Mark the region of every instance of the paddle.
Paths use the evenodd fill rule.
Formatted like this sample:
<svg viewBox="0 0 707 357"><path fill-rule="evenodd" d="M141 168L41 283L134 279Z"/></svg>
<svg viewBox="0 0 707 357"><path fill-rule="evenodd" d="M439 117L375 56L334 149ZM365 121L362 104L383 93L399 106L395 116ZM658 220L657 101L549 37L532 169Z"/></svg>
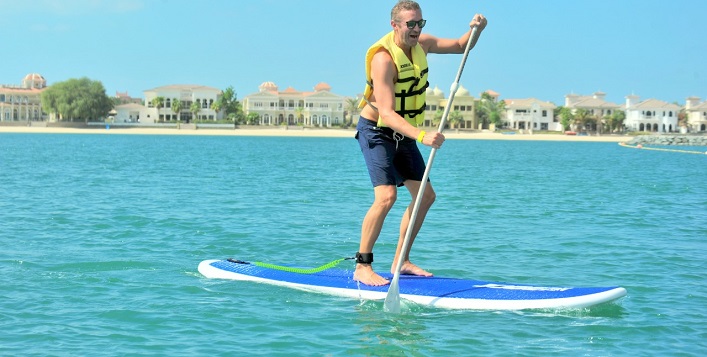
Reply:
<svg viewBox="0 0 707 357"><path fill-rule="evenodd" d="M400 313L400 308L399 280L400 272L404 258L407 254L409 242L417 216L423 194L426 188L427 182L436 152L436 148L432 147L418 192L410 218L406 233L396 266L395 272L386 297L384 305L385 312ZM438 131L442 132L451 108L454 97L457 90L460 78L470 50L471 44L476 35L477 30L477 26L474 26L468 40L456 78L450 89L450 97L443 113Z"/></svg>

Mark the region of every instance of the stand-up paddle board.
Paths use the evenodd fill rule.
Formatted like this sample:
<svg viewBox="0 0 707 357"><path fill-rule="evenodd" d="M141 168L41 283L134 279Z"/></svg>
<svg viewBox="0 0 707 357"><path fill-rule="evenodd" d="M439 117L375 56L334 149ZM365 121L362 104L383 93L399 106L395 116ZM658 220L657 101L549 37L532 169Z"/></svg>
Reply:
<svg viewBox="0 0 707 357"><path fill-rule="evenodd" d="M627 290L621 287L564 287L542 286L439 277L421 277L401 274L399 281L399 290L401 298L421 305L451 309L508 310L572 308L584 308L613 301L626 296ZM199 264L198 271L207 278L239 280L258 282L302 290L358 299L375 300L385 300L389 286L368 286L353 280L353 271L334 268L329 268L309 273L305 269L292 267L291 271L286 271L280 266L264 266L238 260L229 259L225 260L205 260ZM380 274L389 279L393 277L389 274Z"/></svg>

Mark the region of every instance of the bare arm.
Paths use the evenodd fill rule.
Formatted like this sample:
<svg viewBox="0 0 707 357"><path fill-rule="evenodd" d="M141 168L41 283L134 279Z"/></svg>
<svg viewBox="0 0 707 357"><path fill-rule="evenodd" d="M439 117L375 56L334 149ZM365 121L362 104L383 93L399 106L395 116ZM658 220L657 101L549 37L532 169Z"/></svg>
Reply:
<svg viewBox="0 0 707 357"><path fill-rule="evenodd" d="M455 53L464 53L465 47L474 26L478 26L477 35L471 44L471 49L475 46L481 33L486 26L487 22L486 18L480 14L476 14L470 23L470 30L465 33L458 39L453 39L439 38L426 34L421 34L419 41L426 53L438 53L442 54Z"/></svg>

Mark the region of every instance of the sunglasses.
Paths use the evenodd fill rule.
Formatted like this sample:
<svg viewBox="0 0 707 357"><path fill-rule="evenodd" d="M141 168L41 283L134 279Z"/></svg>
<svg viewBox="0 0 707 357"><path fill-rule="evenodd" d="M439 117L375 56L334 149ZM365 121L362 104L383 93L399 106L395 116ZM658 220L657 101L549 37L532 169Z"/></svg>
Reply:
<svg viewBox="0 0 707 357"><path fill-rule="evenodd" d="M422 19L418 21L415 21L413 20L405 22L406 25L408 29L414 29L415 25L416 25L421 29L425 26L426 22L426 20Z"/></svg>

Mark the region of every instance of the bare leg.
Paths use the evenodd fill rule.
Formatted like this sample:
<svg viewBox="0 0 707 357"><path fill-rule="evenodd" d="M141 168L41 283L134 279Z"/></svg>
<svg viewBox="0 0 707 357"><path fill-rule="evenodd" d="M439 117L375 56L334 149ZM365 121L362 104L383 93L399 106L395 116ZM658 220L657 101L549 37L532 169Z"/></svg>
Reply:
<svg viewBox="0 0 707 357"><path fill-rule="evenodd" d="M403 260L400 273L405 274L423 276L432 276L432 274L422 269L411 262L409 257L412 246L417 235L423 223L427 213L434 202L436 198L436 193L428 181L423 195L409 242L409 247ZM406 180L405 186L411 194L412 200L405 212L401 221L400 230L400 234L395 256L391 269L391 273L395 273L395 269L402 249L414 205L421 183L420 181L416 181Z"/></svg>
<svg viewBox="0 0 707 357"><path fill-rule="evenodd" d="M383 227L384 220L395 202L397 197L397 188L392 185L383 185L374 187L374 192L375 196L374 201L363 220L359 250L360 253L371 253ZM358 263L353 278L355 280L367 285L377 286L389 284L388 280L375 273L371 265Z"/></svg>

